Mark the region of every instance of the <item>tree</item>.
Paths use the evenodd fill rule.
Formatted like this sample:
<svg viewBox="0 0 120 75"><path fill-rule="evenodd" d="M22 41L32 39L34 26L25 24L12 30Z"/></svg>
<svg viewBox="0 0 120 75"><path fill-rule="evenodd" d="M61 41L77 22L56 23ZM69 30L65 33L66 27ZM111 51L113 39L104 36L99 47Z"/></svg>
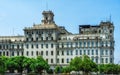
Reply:
<svg viewBox="0 0 120 75"><path fill-rule="evenodd" d="M43 70L48 70L49 68L49 66L47 62L40 56L38 56L36 60L30 65L32 69L41 74Z"/></svg>
<svg viewBox="0 0 120 75"><path fill-rule="evenodd" d="M14 58L13 56L13 61L17 63L16 70L17 68L18 72L22 73L23 69L24 69L23 64L24 59L26 59L26 57L22 56L15 56Z"/></svg>
<svg viewBox="0 0 120 75"><path fill-rule="evenodd" d="M54 71L56 72L54 73L62 73L62 69L64 69L60 66L58 65L56 66Z"/></svg>
<svg viewBox="0 0 120 75"><path fill-rule="evenodd" d="M83 71L87 74L91 71L96 71L97 69L97 67L96 63L93 62L88 56L84 55L83 57L82 64L82 71Z"/></svg>
<svg viewBox="0 0 120 75"><path fill-rule="evenodd" d="M4 74L4 73L6 70L6 62L8 59L8 58L4 56L0 56L0 73L3 74Z"/></svg>
<svg viewBox="0 0 120 75"><path fill-rule="evenodd" d="M9 58L6 62L6 66L8 71L9 69L9 72L13 73L14 71L17 67L18 66L17 62L14 61L14 57Z"/></svg>
<svg viewBox="0 0 120 75"><path fill-rule="evenodd" d="M119 72L119 66L115 64L106 64L102 67L104 68L103 72L107 74L118 74Z"/></svg>
<svg viewBox="0 0 120 75"><path fill-rule="evenodd" d="M70 66L72 69L73 70L78 71L82 70L81 71L85 72L85 74L87 74L91 71L97 71L97 65L91 60L90 59L88 56L84 55L83 54L82 60L80 57L76 57L70 62Z"/></svg>
<svg viewBox="0 0 120 75"><path fill-rule="evenodd" d="M34 61L36 60L33 58L24 58L23 63L23 65L22 65L24 69L26 69L28 73L33 70L34 71L32 66L30 65L34 63L35 65Z"/></svg>
<svg viewBox="0 0 120 75"><path fill-rule="evenodd" d="M65 66L67 67L63 67L63 69L62 69L64 73L69 73L69 75L72 70L70 66Z"/></svg>
<svg viewBox="0 0 120 75"><path fill-rule="evenodd" d="M80 57L76 57L70 62L70 66L72 70L79 71L82 69L82 61Z"/></svg>

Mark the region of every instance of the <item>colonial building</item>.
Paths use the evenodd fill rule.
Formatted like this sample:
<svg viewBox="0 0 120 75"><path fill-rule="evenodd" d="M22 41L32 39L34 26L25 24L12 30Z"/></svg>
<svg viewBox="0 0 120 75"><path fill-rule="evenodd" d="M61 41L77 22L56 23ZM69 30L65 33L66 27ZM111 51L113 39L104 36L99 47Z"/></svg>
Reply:
<svg viewBox="0 0 120 75"><path fill-rule="evenodd" d="M28 57L35 58L40 55L52 66L59 64L60 65L67 65L73 58L77 56L88 55L91 59L92 60L98 64L101 64L114 63L114 28L113 23L109 22L111 21L104 22L100 22L100 24L98 25L79 25L79 33L77 34L73 34L69 32L62 26L57 26L54 20L54 15L52 11L44 11L42 12L43 18L41 21L41 24L35 24L31 27L25 27L24 30L24 36L0 36L0 56L6 56L10 57L15 56L24 56Z"/></svg>

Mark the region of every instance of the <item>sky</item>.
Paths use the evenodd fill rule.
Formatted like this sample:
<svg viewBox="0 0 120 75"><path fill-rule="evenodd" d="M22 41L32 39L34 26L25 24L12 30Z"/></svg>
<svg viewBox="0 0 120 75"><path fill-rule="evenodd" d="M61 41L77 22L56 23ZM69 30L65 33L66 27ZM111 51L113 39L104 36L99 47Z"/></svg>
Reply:
<svg viewBox="0 0 120 75"><path fill-rule="evenodd" d="M115 54L114 52L115 59L114 61L117 65L120 60L120 39L120 0L0 0L0 36L5 36L24 35L24 33L23 29L26 27L31 27L35 22L35 24L39 24L41 23L42 15L42 11L46 10L50 10L54 12L55 17L54 18L56 24L60 26L65 26L65 27L68 31L76 34L79 33L79 25L86 24L97 25L102 21L106 21L110 20L110 15L111 17L111 23L112 21L115 27L114 33L115 45Z"/></svg>

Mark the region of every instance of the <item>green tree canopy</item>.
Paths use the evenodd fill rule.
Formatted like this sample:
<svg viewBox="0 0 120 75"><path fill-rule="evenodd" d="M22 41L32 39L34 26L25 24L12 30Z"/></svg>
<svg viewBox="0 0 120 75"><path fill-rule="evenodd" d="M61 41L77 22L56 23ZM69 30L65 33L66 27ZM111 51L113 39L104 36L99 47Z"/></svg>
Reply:
<svg viewBox="0 0 120 75"><path fill-rule="evenodd" d="M40 73L41 74L43 70L48 70L49 68L49 66L47 62L40 56L38 56L36 60L35 59L33 63L31 63L31 68L35 70L35 71Z"/></svg>
<svg viewBox="0 0 120 75"><path fill-rule="evenodd" d="M84 55L81 57L75 57L70 63L70 67L73 69L71 70L80 71L80 70L83 71L87 73L91 71L97 71L97 67L96 63L93 62L88 56Z"/></svg>
<svg viewBox="0 0 120 75"><path fill-rule="evenodd" d="M97 70L97 66L96 63L93 62L88 56L84 55L82 58L82 72L83 70L86 74L87 73L91 71L96 71Z"/></svg>
<svg viewBox="0 0 120 75"><path fill-rule="evenodd" d="M6 63L8 59L8 58L4 56L0 56L0 73L4 73L6 70Z"/></svg>
<svg viewBox="0 0 120 75"><path fill-rule="evenodd" d="M70 63L70 68L71 66L72 70L79 71L82 69L82 59L79 57L75 57Z"/></svg>
<svg viewBox="0 0 120 75"><path fill-rule="evenodd" d="M12 57L8 59L6 63L7 69L8 70L12 73L13 73L16 68L17 70L18 64L18 63L13 60L16 58Z"/></svg>

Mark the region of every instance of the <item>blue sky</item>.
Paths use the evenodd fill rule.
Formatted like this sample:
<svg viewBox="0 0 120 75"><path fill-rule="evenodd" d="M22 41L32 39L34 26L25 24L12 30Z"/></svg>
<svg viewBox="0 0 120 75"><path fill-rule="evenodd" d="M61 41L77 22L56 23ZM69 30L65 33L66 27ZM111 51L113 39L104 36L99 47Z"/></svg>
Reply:
<svg viewBox="0 0 120 75"><path fill-rule="evenodd" d="M115 35L115 63L119 63L117 62L120 61L120 40L120 4L120 0L0 0L0 36L15 35L23 35L24 33L23 31L24 27L29 27L33 25L33 23L37 24L41 23L42 14L41 16L41 14L43 10L51 10L54 12L55 16L55 21L57 25L61 26L65 26L67 30L73 33L78 33L79 31L78 29L79 25L84 24L98 25L101 21L108 21L111 14L111 20L114 24L115 28L114 37ZM46 2L47 4L48 7L46 7Z"/></svg>

